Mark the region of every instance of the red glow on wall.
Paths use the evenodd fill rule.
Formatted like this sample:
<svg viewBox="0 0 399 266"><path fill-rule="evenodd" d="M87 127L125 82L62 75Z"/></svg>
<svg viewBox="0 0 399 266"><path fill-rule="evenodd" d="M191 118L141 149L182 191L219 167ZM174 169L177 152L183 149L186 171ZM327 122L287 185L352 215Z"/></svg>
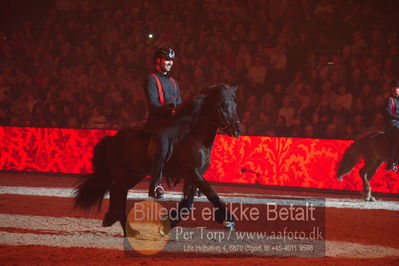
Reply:
<svg viewBox="0 0 399 266"><path fill-rule="evenodd" d="M339 182L335 177L335 169L343 153L353 141L336 140L242 136L237 139L222 135L218 135L213 148L211 166L205 176L207 180L217 182L287 186L310 188L349 190L362 190L362 183L358 172L363 163L358 164L351 173L344 178L344 182ZM28 171L78 174L90 172L93 147L104 136L116 134L114 130L97 130L17 127L0 127L0 169L5 170ZM381 166L371 182L373 191L388 193L399 193L399 175L392 172L387 172Z"/></svg>

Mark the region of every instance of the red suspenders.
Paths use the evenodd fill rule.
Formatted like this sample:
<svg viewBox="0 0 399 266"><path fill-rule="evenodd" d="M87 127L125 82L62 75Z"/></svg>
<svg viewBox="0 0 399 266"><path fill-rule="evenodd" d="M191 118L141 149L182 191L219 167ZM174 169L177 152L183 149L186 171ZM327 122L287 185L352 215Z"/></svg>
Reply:
<svg viewBox="0 0 399 266"><path fill-rule="evenodd" d="M164 100L163 89L159 79L158 78L155 74L151 74L150 76L153 76L155 78L157 85L158 92L160 104L163 105L164 105Z"/></svg>
<svg viewBox="0 0 399 266"><path fill-rule="evenodd" d="M161 105L164 105L164 96L163 89L162 85L160 81L156 75L157 74L150 74L151 77L152 75L155 79L157 84L158 93L159 97L159 101ZM175 88L177 89L177 86L175 81L171 76L170 78L173 83Z"/></svg>

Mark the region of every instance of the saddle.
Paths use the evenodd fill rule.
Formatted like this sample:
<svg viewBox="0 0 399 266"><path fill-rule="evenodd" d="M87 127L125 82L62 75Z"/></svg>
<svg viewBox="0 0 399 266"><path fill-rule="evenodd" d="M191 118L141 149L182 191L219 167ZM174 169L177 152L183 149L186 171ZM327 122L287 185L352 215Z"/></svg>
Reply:
<svg viewBox="0 0 399 266"><path fill-rule="evenodd" d="M170 140L168 150L165 159L165 163L169 161L172 156L175 144L182 140L190 131L190 123L186 122L184 116L180 120L170 127L170 131L168 135ZM151 129L147 123L144 128L144 131L151 136L150 139L147 150L147 156L151 162L154 158L157 151L156 141L153 136ZM180 182L180 178L174 178L166 177L167 184L171 188L176 186Z"/></svg>
<svg viewBox="0 0 399 266"><path fill-rule="evenodd" d="M157 151L156 143L153 137L151 137L148 147L147 152L147 157L151 160L153 160ZM173 137L169 143L168 151L166 156L165 158L165 162L169 161L169 160L171 157L173 152L173 148L175 143L175 138L174 140Z"/></svg>

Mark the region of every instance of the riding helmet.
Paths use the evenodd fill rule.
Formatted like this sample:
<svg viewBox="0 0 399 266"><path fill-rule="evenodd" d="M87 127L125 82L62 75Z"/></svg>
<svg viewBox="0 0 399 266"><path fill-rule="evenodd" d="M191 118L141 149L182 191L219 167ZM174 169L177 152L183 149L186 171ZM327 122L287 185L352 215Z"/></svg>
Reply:
<svg viewBox="0 0 399 266"><path fill-rule="evenodd" d="M155 51L154 55L155 59L159 58L163 58L172 60L175 59L175 51L172 49L168 47L158 47Z"/></svg>

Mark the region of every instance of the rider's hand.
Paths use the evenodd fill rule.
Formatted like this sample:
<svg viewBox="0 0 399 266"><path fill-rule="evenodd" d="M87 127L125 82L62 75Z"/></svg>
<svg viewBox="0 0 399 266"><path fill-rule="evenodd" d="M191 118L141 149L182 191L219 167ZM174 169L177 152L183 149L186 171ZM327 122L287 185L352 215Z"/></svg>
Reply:
<svg viewBox="0 0 399 266"><path fill-rule="evenodd" d="M157 114L165 117L174 115L176 113L176 109L174 105L165 105L161 106L150 106L150 110L153 112Z"/></svg>
<svg viewBox="0 0 399 266"><path fill-rule="evenodd" d="M176 105L174 104L169 104L165 107L167 107L169 111L169 114L173 116L174 114L175 116L176 110Z"/></svg>

